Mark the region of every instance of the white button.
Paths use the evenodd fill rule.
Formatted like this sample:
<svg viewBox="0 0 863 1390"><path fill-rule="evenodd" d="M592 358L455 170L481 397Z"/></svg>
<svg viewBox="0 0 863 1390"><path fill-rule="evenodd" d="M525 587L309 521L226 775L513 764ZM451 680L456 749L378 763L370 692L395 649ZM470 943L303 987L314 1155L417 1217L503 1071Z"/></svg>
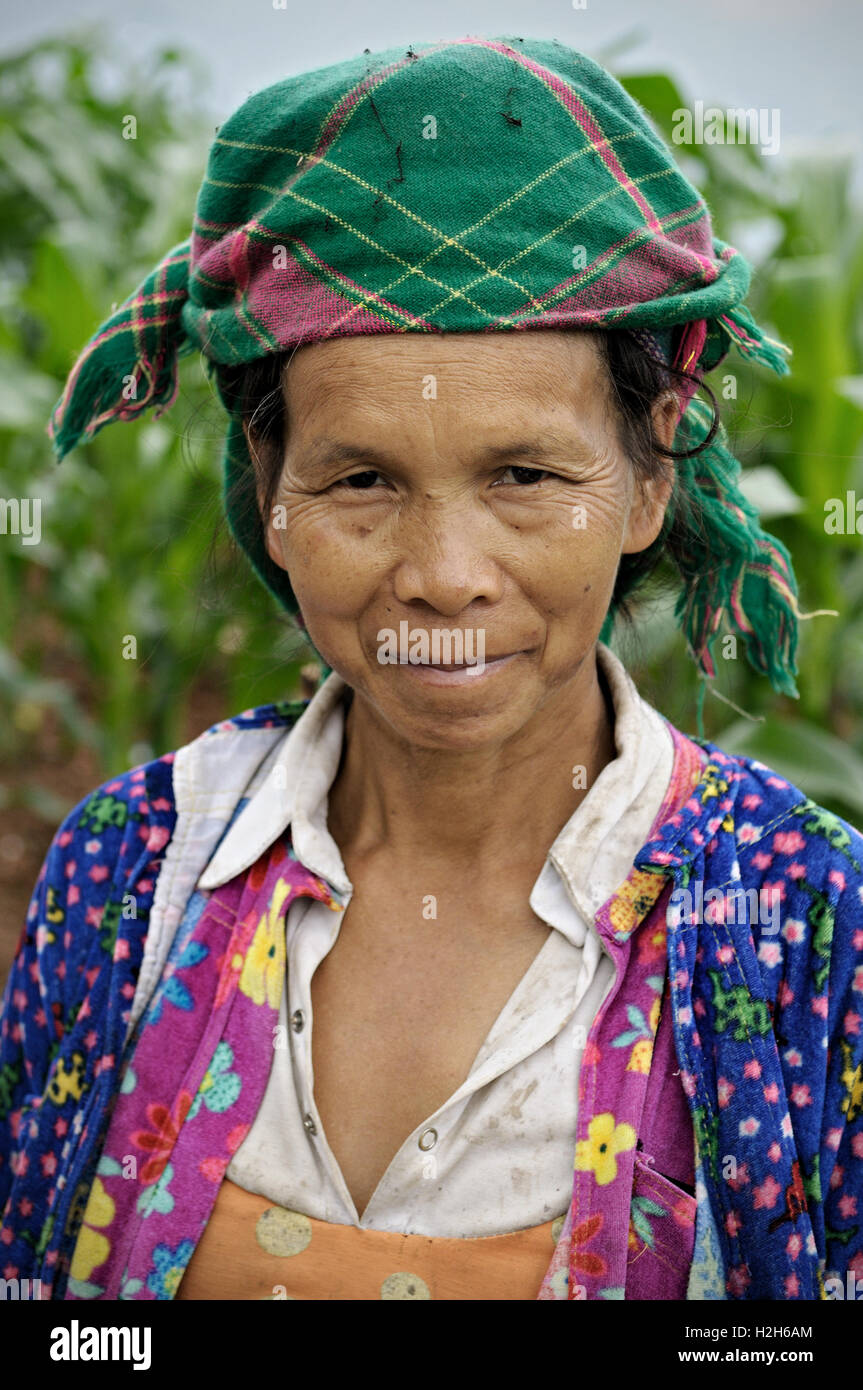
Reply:
<svg viewBox="0 0 863 1390"><path fill-rule="evenodd" d="M306 1131L310 1136L314 1136L317 1132L315 1122L310 1114L306 1114L303 1121L303 1124Z"/></svg>
<svg viewBox="0 0 863 1390"><path fill-rule="evenodd" d="M423 1132L419 1139L418 1144L421 1150L428 1151L433 1148L437 1141L438 1136L435 1129L430 1128Z"/></svg>

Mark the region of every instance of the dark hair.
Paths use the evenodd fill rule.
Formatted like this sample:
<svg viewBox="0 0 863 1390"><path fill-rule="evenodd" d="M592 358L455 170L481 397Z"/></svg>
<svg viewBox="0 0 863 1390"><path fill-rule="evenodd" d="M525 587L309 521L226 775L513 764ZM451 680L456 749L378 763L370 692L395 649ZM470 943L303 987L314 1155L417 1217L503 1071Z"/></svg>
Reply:
<svg viewBox="0 0 863 1390"><path fill-rule="evenodd" d="M229 367L218 365L214 368L223 402L231 412L237 412L246 424L255 442L255 448L252 452L253 476L248 479L248 500L261 517L270 514L279 481L287 437L282 383L285 368L292 354L286 349L242 365ZM263 509L258 504L258 492L263 496Z"/></svg>
<svg viewBox="0 0 863 1390"><path fill-rule="evenodd" d="M720 427L719 405L713 392L705 381L655 358L626 330L601 331L600 351L607 365L621 443L640 484L658 475L665 467L664 461L695 459L712 443ZM666 521L657 539L642 552L622 556L612 597L612 608L628 620L631 616L627 600L663 562L676 573L678 557L690 557L694 543L705 528L699 496L687 487L682 471L675 468L672 493L666 513ZM656 437L651 410L660 395L676 383L691 387L694 383L709 399L712 410L710 427L706 434L688 449L667 449ZM676 328L672 336L671 354L674 359L684 326Z"/></svg>
<svg viewBox="0 0 863 1390"><path fill-rule="evenodd" d="M598 335L601 355L607 367L621 444L634 469L639 485L659 475L666 466L663 460L693 459L712 442L720 425L718 401L707 384L653 356L632 334L625 330L592 330ZM216 366L221 397L228 408L239 412L255 442L252 476L245 480L247 504L263 516L269 515L276 495L287 438L282 383L284 369L292 354L286 350L237 367ZM673 566L677 555L691 552L693 537L699 535L703 524L698 503L683 481L679 470L675 470L673 491L662 533L644 552L622 556L612 597L612 608L626 619L632 617L626 600L656 569L662 559ZM709 398L714 416L708 433L691 448L677 451L666 448L656 436L651 409L660 396L676 383L689 386L694 382ZM682 327L672 334L672 358L676 352ZM264 500L262 509L258 504L258 492Z"/></svg>

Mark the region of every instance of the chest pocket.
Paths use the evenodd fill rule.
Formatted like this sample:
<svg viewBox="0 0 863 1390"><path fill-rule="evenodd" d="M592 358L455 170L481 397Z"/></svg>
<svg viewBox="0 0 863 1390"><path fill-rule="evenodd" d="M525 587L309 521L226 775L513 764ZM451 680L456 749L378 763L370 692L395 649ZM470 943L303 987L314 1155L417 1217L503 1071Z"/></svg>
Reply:
<svg viewBox="0 0 863 1390"><path fill-rule="evenodd" d="M643 1111L638 1150L635 1155L628 1239L626 1300L685 1300L695 1238L696 1199L692 1193L694 1182L694 1145L691 1114L682 1084L673 1041L672 1012L666 983Z"/></svg>
<svg viewBox="0 0 863 1390"><path fill-rule="evenodd" d="M630 1217L627 1265L626 1299L684 1300L694 1247L696 1200L685 1189L654 1169L641 1155L636 1154Z"/></svg>

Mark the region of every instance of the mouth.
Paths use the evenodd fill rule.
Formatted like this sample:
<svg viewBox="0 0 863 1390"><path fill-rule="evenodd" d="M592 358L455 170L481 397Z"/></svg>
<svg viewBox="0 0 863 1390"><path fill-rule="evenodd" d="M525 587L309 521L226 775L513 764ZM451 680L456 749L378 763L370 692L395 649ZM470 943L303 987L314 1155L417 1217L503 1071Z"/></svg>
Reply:
<svg viewBox="0 0 863 1390"><path fill-rule="evenodd" d="M493 657L489 657L477 663L410 663L399 665L399 670L409 673L412 678L424 683L442 685L458 685L478 682L490 678L510 665L520 656L525 654L522 650Z"/></svg>

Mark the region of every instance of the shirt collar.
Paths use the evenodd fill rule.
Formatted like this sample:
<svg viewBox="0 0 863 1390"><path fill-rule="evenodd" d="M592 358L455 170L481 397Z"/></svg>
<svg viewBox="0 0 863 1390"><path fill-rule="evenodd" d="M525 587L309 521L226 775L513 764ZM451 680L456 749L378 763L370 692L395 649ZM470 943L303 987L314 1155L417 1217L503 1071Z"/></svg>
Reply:
<svg viewBox="0 0 863 1390"><path fill-rule="evenodd" d="M605 676L615 713L614 737L617 757L607 764L551 846L548 857L562 878L571 899L586 920L592 923L597 911L624 882L643 843L648 840L670 780L674 761L674 745L668 722L641 697L621 662L606 646L598 645L598 665Z"/></svg>
<svg viewBox="0 0 863 1390"><path fill-rule="evenodd" d="M573 923L567 899L587 923L627 876L637 850L646 841L669 780L673 759L673 744L665 720L642 699L620 661L600 643L597 656L614 704L616 758L606 766L555 840L531 894L531 907L578 944L583 943L584 927ZM328 794L341 762L348 684L334 671L324 682L294 726L285 735L268 764L262 782L250 790L249 798L198 880L197 887L207 890L221 886L245 870L290 826L294 855L305 867L326 881L336 896L348 895L353 890L338 848L327 827Z"/></svg>
<svg viewBox="0 0 863 1390"><path fill-rule="evenodd" d="M327 797L340 763L344 733L346 682L333 671L316 693L294 726L287 732L269 763L266 775L232 825L197 882L200 889L209 890L226 883L253 864L290 826L294 856L306 867L323 878L338 895L352 891L338 848L326 827Z"/></svg>

